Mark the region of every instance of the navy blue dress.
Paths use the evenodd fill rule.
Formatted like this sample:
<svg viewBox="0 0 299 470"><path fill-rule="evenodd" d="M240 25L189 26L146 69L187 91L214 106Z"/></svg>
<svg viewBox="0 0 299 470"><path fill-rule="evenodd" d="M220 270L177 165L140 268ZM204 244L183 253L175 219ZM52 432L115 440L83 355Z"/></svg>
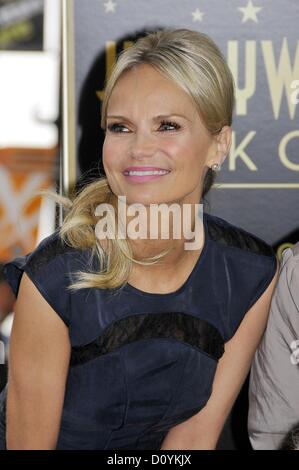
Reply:
<svg viewBox="0 0 299 470"><path fill-rule="evenodd" d="M224 345L236 332L245 314L267 288L275 274L277 262L273 249L261 239L218 217L204 213L205 242L200 257L188 278L177 291L165 294L146 293L127 283L122 289L82 289L72 294L67 288L74 272L92 267L90 250L78 250L61 243L57 232L44 239L34 251L23 257L19 257L5 265L6 278L17 295L22 274L24 270L48 302L68 327L72 349L57 449L159 449L169 429L200 411L206 404L210 396L217 364L224 352ZM5 448L5 432L6 388L0 396L0 447Z"/></svg>

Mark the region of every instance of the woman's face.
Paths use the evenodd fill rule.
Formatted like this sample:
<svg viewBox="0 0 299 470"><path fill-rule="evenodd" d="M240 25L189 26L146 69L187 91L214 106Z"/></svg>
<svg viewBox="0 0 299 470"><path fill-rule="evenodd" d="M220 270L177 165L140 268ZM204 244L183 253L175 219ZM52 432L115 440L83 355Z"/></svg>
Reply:
<svg viewBox="0 0 299 470"><path fill-rule="evenodd" d="M103 163L108 181L114 194L125 196L127 204L136 203L147 205L154 203L199 203L201 198L203 179L208 166L215 162L216 141L205 128L191 99L187 93L152 67L148 65L141 65L124 73L118 80L110 97L107 110L106 133L103 149ZM152 171L164 170L168 173L158 175L139 173L145 170ZM124 173L135 168L138 173Z"/></svg>

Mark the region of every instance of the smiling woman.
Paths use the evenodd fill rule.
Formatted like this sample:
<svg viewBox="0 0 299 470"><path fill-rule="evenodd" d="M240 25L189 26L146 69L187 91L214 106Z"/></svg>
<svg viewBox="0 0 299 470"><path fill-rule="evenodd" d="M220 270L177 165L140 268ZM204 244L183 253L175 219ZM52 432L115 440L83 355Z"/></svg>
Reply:
<svg viewBox="0 0 299 470"><path fill-rule="evenodd" d="M41 242L35 251L6 264L6 276L18 298L10 348L9 384L0 397L0 448L19 449L215 449L222 427L248 372L252 358L265 328L270 301L276 280L277 264L275 253L266 242L218 217L205 213L200 217L198 206L211 186L216 168L220 167L230 148L234 92L232 75L218 48L207 35L194 31L179 29L153 32L140 39L121 54L107 83L102 110L102 126L106 132L103 150L103 161L106 177L89 184L72 200L55 197L66 206L67 214L61 228ZM96 235L98 207L106 209L118 232L119 198L124 197L130 222L133 222L132 204L142 207L146 223L153 204L172 210L173 205L186 212L191 227L200 238L199 247L185 250L186 235L164 237L165 229L181 227L182 221L172 213L166 224L163 212L155 240L148 237L137 239L115 237L99 240Z"/></svg>
<svg viewBox="0 0 299 470"><path fill-rule="evenodd" d="M72 287L118 288L125 285L131 277L139 277L138 267L152 266L152 274L155 278L153 289L164 284L166 290L176 285L165 284L165 275L171 276L176 273L178 283L195 264L201 251L183 252L184 240L157 240L153 244L149 239L146 245L126 240L108 239L105 245L96 240L93 228L96 223L95 208L102 203L112 204L118 221L118 195L127 195L127 204L140 203L145 205L165 203L189 204L194 209L190 224L194 229L196 204L201 203L213 184L216 174L228 154L231 142L231 125L235 100L233 77L220 51L212 39L203 33L182 29L159 31L141 38L131 47L120 54L106 85L102 106L101 125L106 133L103 148L103 163L106 176L87 186L69 206L69 210L60 233L64 240L76 247L91 247L102 269L93 273L80 271ZM152 169L168 171L163 175L135 173ZM162 259L168 271L158 280L159 265ZM179 278L178 269L183 272Z"/></svg>
<svg viewBox="0 0 299 470"><path fill-rule="evenodd" d="M103 159L104 169L114 194L126 194L129 203L138 202L143 204L180 202L180 204L200 202L205 169L209 168L216 159L217 141L205 127L191 97L179 86L150 65L140 65L134 67L119 78L111 94L107 110L107 118L106 135L103 147ZM139 173L146 170L160 170L165 170L160 174L152 175ZM143 186L140 192L140 186L132 183L143 183L150 180L153 184ZM116 118L120 107L125 115L122 119ZM163 111L163 117L157 116L157 110ZM228 140L231 135L227 126L226 132ZM223 131L223 142L225 136Z"/></svg>

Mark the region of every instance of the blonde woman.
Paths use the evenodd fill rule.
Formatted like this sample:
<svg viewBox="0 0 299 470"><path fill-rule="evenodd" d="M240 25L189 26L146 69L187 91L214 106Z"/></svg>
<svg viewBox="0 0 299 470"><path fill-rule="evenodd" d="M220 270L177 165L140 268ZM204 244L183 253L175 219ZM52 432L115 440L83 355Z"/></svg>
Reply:
<svg viewBox="0 0 299 470"><path fill-rule="evenodd" d="M120 55L106 87L102 110L102 126L106 132L103 148L103 163L106 177L90 183L72 201L62 200L68 212L61 228L44 240L31 254L14 260L6 265L6 275L18 297L11 339L8 387L2 397L2 446L13 449L215 449L221 430L248 372L254 353L265 329L270 301L276 280L277 260L272 248L261 239L218 217L205 213L199 218L198 205L212 185L215 176L229 151L234 100L234 87L232 75L219 49L209 37L198 32L182 29L150 32ZM105 204L110 220L125 208L132 223L134 214L128 210L136 203L143 210L142 228L146 227L146 237L120 237L101 239L97 233L101 204ZM182 224L174 216L169 218L170 236L164 239L165 228L158 224L158 237L151 237L149 226L151 204L192 208L185 216L191 230L176 238L171 229L182 229ZM196 247L186 249L185 242L192 240L192 232L197 241ZM122 226L123 218L116 218L116 228Z"/></svg>

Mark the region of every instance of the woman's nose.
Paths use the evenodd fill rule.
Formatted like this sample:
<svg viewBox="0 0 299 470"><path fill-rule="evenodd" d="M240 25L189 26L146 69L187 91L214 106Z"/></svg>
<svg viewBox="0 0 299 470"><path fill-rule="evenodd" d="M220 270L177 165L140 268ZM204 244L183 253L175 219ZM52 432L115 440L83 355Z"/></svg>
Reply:
<svg viewBox="0 0 299 470"><path fill-rule="evenodd" d="M133 158L137 158L139 159L145 157L150 157L153 153L154 155L156 144L155 146L155 141L154 136L153 136L148 132L136 132L136 133L131 143L131 155Z"/></svg>

